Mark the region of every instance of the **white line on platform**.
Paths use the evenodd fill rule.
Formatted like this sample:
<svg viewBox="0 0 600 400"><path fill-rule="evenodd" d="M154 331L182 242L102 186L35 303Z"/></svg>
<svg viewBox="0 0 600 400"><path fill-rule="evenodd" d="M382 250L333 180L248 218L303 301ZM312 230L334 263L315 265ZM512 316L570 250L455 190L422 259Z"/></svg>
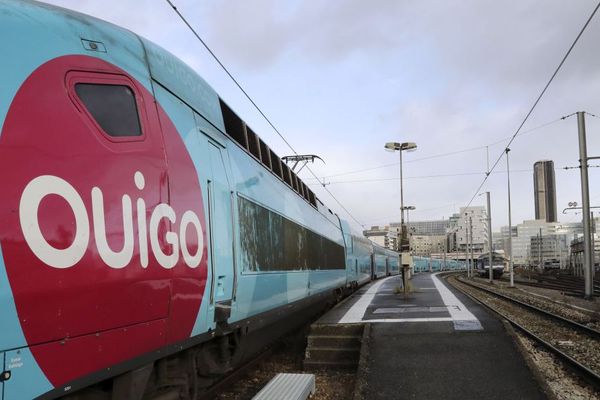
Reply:
<svg viewBox="0 0 600 400"><path fill-rule="evenodd" d="M438 278L437 273L432 275L432 279L445 305L446 305L454 323L455 330L483 330L483 328L478 320L456 297Z"/></svg>
<svg viewBox="0 0 600 400"><path fill-rule="evenodd" d="M372 285L346 313L340 320L339 323L357 323L363 321L363 317L365 313L367 308L371 302L374 298L379 288L384 282L393 277L389 277L378 281Z"/></svg>
<svg viewBox="0 0 600 400"><path fill-rule="evenodd" d="M453 318L449 317L436 317L432 318L400 318L394 319L396 318L373 319L366 319L361 322L370 322L368 323L381 322L389 323L400 322L402 323L407 322L446 322L453 321Z"/></svg>

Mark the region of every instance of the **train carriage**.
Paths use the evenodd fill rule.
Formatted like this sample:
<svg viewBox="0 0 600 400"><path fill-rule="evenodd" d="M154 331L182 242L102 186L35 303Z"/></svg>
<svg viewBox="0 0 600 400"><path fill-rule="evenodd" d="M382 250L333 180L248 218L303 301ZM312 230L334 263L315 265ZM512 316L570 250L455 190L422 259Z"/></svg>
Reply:
<svg viewBox="0 0 600 400"><path fill-rule="evenodd" d="M386 275L389 276L396 275L400 273L400 255L398 252L388 249L385 250L387 260L386 261Z"/></svg>
<svg viewBox="0 0 600 400"><path fill-rule="evenodd" d="M165 50L131 32L92 17L35 2L0 0L0 53L5 61L0 65L0 170L4 185L0 213L0 359L5 360L0 390L2 400L39 397L56 398L75 392L83 398L120 398L165 395L193 398L200 385L235 366L274 337L304 321L345 288L367 281L366 261L374 251L361 238L353 238L346 226L228 105L194 71ZM385 255L378 253L377 276L385 275ZM159 380L159 370L178 378L170 381Z"/></svg>
<svg viewBox="0 0 600 400"><path fill-rule="evenodd" d="M504 256L500 253L494 251L491 255L492 257L492 274L494 279L500 278L503 274L506 260ZM479 256L476 261L476 270L478 274L482 277L489 277L490 263L490 256L487 252Z"/></svg>
<svg viewBox="0 0 600 400"><path fill-rule="evenodd" d="M374 244L373 243L372 266L372 279L376 279L381 278L387 276L387 260L386 249L378 245Z"/></svg>
<svg viewBox="0 0 600 400"><path fill-rule="evenodd" d="M351 271L352 277L351 282L354 282L358 286L362 285L370 281L372 276L372 266L373 242L366 238L357 234L350 234L347 241L350 245L348 247L348 259L347 263L349 272ZM348 228L347 232L350 232Z"/></svg>

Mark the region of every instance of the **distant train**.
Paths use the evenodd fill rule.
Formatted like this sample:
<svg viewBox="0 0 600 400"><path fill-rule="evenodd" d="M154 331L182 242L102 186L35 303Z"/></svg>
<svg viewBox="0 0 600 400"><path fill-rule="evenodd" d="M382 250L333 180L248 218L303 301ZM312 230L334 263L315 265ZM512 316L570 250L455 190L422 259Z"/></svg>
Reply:
<svg viewBox="0 0 600 400"><path fill-rule="evenodd" d="M446 271L461 270L465 268L465 265L463 261L460 261L447 257L446 260L434 258L417 256L412 257L414 266L413 267L414 272L433 272Z"/></svg>
<svg viewBox="0 0 600 400"><path fill-rule="evenodd" d="M194 399L202 389L285 332L305 323L325 306L363 283L399 272L399 256L350 231L349 225L325 206L310 189L194 71L165 50L131 32L95 18L37 2L0 0L0 148L2 199L0 203L0 367L0 400L68 397L80 399Z"/></svg>
<svg viewBox="0 0 600 400"><path fill-rule="evenodd" d="M503 274L506 260L503 255L497 252L492 252L492 272L493 278L500 278ZM489 253L484 253L477 258L476 263L476 272L482 277L489 277L489 270L490 260Z"/></svg>

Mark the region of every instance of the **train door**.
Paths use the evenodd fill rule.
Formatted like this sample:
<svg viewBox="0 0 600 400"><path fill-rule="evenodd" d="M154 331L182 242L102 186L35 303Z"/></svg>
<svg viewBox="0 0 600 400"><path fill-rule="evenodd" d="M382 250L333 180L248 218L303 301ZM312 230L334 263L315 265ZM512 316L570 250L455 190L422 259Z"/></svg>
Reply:
<svg viewBox="0 0 600 400"><path fill-rule="evenodd" d="M371 261L371 266L370 270L371 274L371 279L374 280L376 279L376 270L375 257L375 253L373 252L370 257Z"/></svg>
<svg viewBox="0 0 600 400"><path fill-rule="evenodd" d="M233 192L231 191L227 173L229 169L225 157L224 147L210 139L208 145L212 176L208 183L210 247L210 253L212 277L211 284L211 302L215 307L215 322L225 321L230 317L232 301L235 293L236 277L234 250L233 217L234 203Z"/></svg>

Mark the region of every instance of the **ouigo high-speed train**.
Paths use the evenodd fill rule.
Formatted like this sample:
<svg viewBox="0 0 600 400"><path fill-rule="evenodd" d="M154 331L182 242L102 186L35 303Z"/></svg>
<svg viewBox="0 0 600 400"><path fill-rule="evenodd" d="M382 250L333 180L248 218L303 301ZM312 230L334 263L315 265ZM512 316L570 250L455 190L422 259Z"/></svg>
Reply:
<svg viewBox="0 0 600 400"><path fill-rule="evenodd" d="M75 399L192 399L215 378L228 371L282 333L304 323L329 300L372 279L398 273L398 254L378 247L360 235L352 234L347 224L330 211L298 177L193 70L165 50L131 32L92 17L31 1L0 0L0 179L2 183L0 209L0 400L65 397Z"/></svg>

